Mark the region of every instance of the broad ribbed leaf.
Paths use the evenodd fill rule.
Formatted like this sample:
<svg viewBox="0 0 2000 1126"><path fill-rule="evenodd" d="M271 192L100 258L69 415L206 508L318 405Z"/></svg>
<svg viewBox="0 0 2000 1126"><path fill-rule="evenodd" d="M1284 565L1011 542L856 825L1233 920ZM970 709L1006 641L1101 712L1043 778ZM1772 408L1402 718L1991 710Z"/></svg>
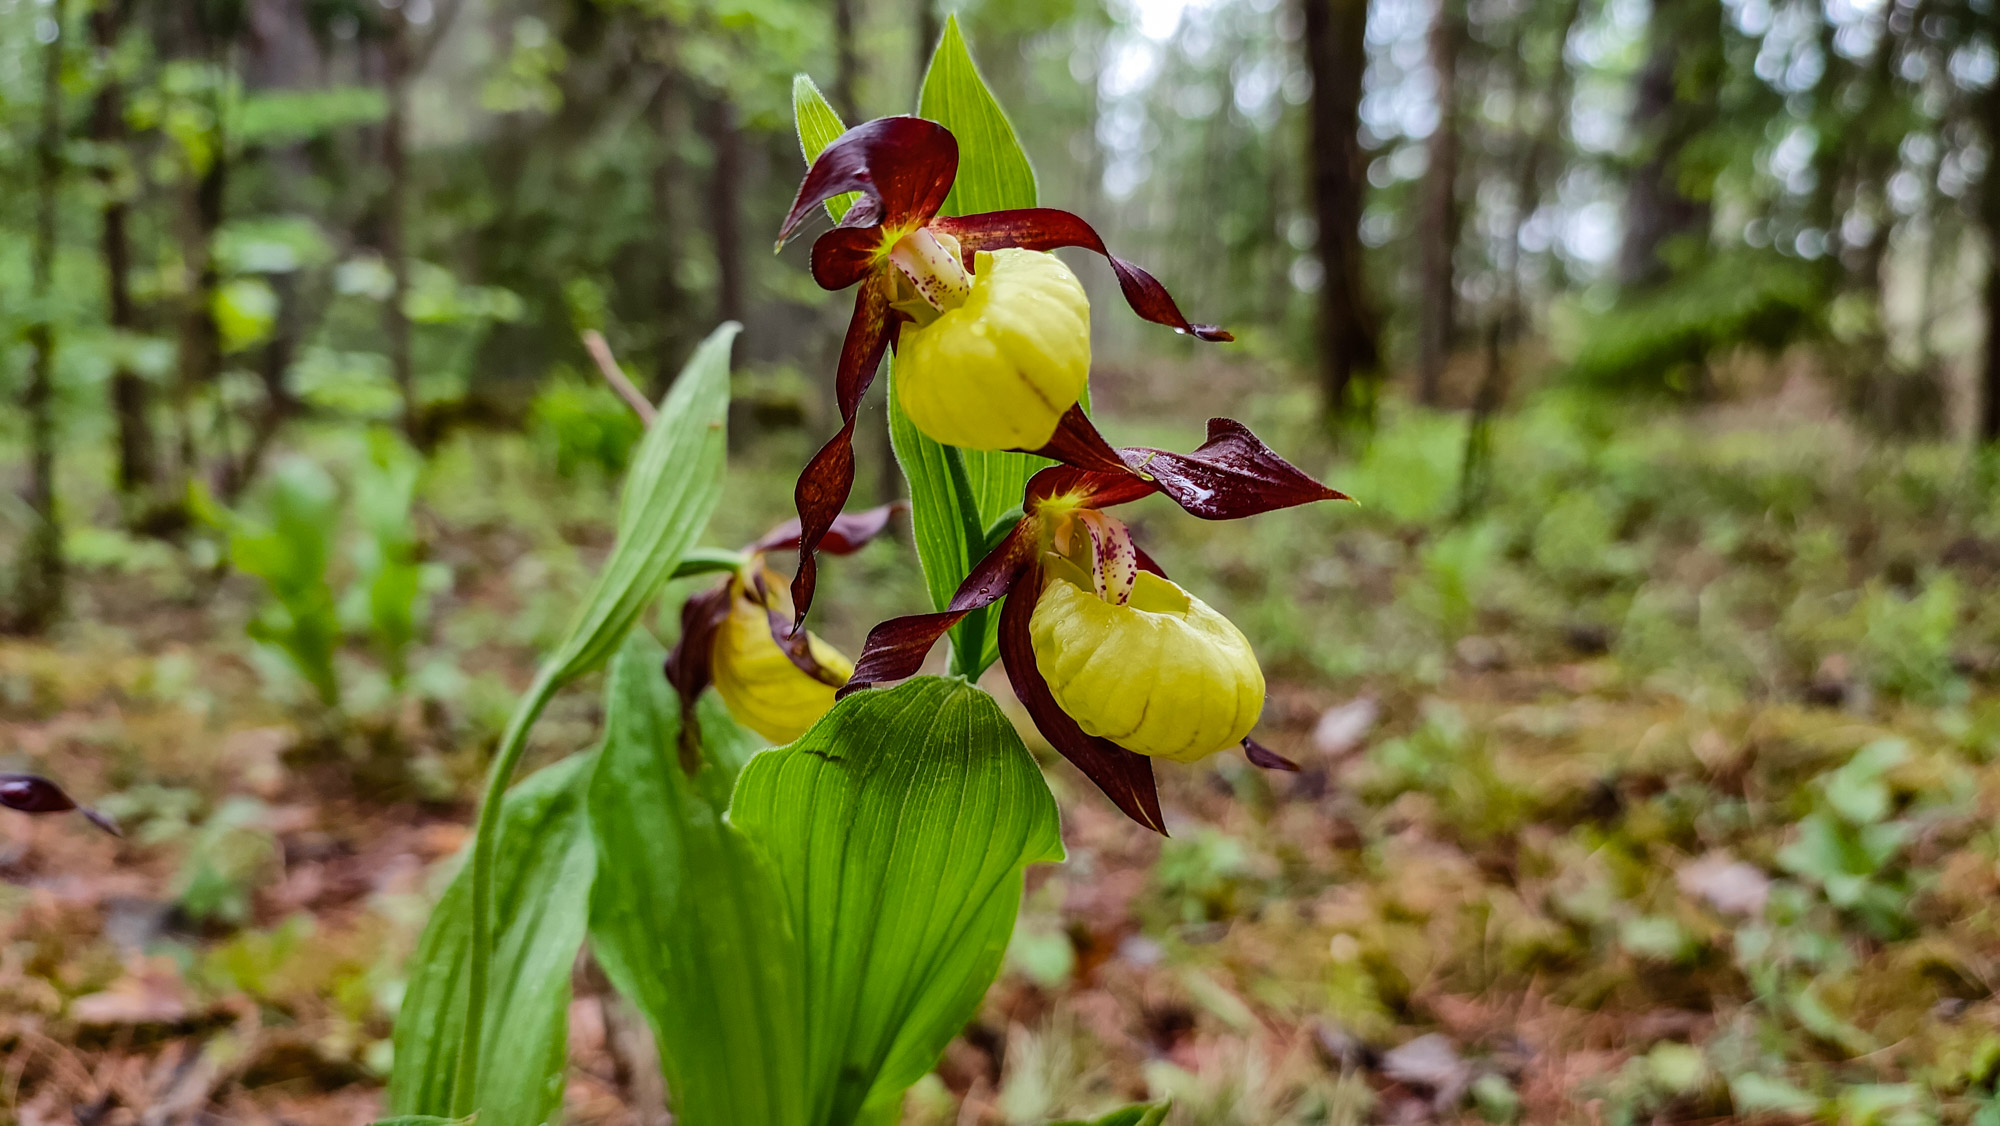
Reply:
<svg viewBox="0 0 2000 1126"><path fill-rule="evenodd" d="M777 877L768 860L723 818L738 771L762 743L737 725L712 693L700 702L701 768L690 778L678 764L679 701L659 673L663 651L644 630L637 630L611 666L606 693L606 738L590 788L590 822L601 855L616 859L602 867L591 901L592 950L614 984L646 1017L658 1045L677 1120L690 1126L802 1126L807 1122L803 964Z"/></svg>
<svg viewBox="0 0 2000 1126"><path fill-rule="evenodd" d="M774 861L806 961L805 1029L812 1126L895 1122L903 1091L931 1068L946 1045L972 1016L998 970L1019 906L1025 865L1062 858L1056 810L1038 767L990 695L962 681L923 677L888 690L851 694L794 744L758 755L741 771L729 818Z"/></svg>
<svg viewBox="0 0 2000 1126"><path fill-rule="evenodd" d="M555 683L564 683L610 658L645 608L655 601L682 557L703 531L721 495L726 439L730 346L740 327L733 322L720 326L699 346L681 372L637 450L621 496L616 544L561 645L549 661Z"/></svg>
<svg viewBox="0 0 2000 1126"><path fill-rule="evenodd" d="M585 791L595 758L579 754L542 770L511 790L502 809L495 867L495 917L500 921L486 1012L477 1100L480 1126L539 1126L559 1107L564 1085L571 972L584 935L596 856L584 816ZM471 927L469 871L461 870L434 911L421 940L394 1032L396 1066L388 1091L392 1115L449 1117L464 1019Z"/></svg>

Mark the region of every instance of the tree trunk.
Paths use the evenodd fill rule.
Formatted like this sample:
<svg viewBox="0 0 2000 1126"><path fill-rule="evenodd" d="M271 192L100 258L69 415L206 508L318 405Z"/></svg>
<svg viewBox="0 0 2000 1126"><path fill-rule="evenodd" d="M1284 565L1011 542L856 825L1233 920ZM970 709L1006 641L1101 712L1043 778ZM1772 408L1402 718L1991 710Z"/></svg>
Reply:
<svg viewBox="0 0 2000 1126"><path fill-rule="evenodd" d="M9 625L16 631L32 635L43 632L62 610L65 580L61 533L55 508L54 474L57 440L53 410L56 341L50 308L57 245L63 134L61 96L64 4L57 0L51 12L58 32L45 47L41 113L38 137L35 227L30 254L30 286L35 319L28 336L34 357L21 401L29 429L30 465L23 497L34 521L24 541L14 581L15 606Z"/></svg>
<svg viewBox="0 0 2000 1126"><path fill-rule="evenodd" d="M1380 362L1373 312L1366 294L1359 229L1365 195L1365 159L1358 138L1359 110L1366 59L1365 38L1368 0L1300 0L1304 24L1303 45L1307 70L1312 80L1308 163L1319 256L1324 274L1318 297L1319 330L1322 338L1321 375L1324 410L1329 423L1366 423L1372 414L1375 374Z"/></svg>
<svg viewBox="0 0 2000 1126"><path fill-rule="evenodd" d="M937 0L914 0L915 16L915 84L919 98L931 58L941 37L941 28L937 8Z"/></svg>
<svg viewBox="0 0 2000 1126"><path fill-rule="evenodd" d="M679 236L682 184L685 173L678 147L683 130L679 107L680 77L669 60L653 114L660 154L651 185L656 254L655 300L658 338L655 357L654 398L664 394L676 377L685 357L684 341L688 295L680 280L679 267L684 249Z"/></svg>
<svg viewBox="0 0 2000 1126"><path fill-rule="evenodd" d="M735 108L724 92L715 92L705 101L704 122L713 160L708 187L709 222L717 268L717 321L743 321L746 308L746 267L741 242L742 141Z"/></svg>
<svg viewBox="0 0 2000 1126"><path fill-rule="evenodd" d="M833 24L836 67L832 91L832 103L843 119L851 125L860 121L855 87L859 68L856 45L855 14L855 0L833 0Z"/></svg>
<svg viewBox="0 0 2000 1126"><path fill-rule="evenodd" d="M1981 191L1980 214L1988 240L1988 269L1984 297L1987 338L1982 377L1982 402L1978 433L1983 443L2000 444L2000 167L1990 160ZM1979 110L1989 150L2000 144L2000 83L1995 83L1979 96Z"/></svg>
<svg viewBox="0 0 2000 1126"><path fill-rule="evenodd" d="M182 228L183 255L195 281L182 306L177 346L176 378L173 393L180 473L184 481L199 472L191 411L198 390L213 383L221 361L219 332L212 309L220 276L212 242L224 218L230 168L219 103L216 107L217 123L211 132L209 165L200 171Z"/></svg>
<svg viewBox="0 0 2000 1126"><path fill-rule="evenodd" d="M1460 140L1458 61L1467 32L1461 0L1439 0L1430 38L1430 54L1437 85L1438 123L1427 142L1428 163L1424 179L1420 251L1418 399L1426 405L1435 406L1439 401L1442 379L1452 351L1456 307L1453 256L1461 229L1457 187Z"/></svg>
<svg viewBox="0 0 2000 1126"><path fill-rule="evenodd" d="M117 484L131 506L143 510L159 477L156 442L150 413L152 388L124 361L122 352L111 377L111 397L117 436ZM97 176L105 198L101 214L100 250L106 278L108 324L115 332L132 333L139 329L136 305L130 289L131 247L128 225L130 204L114 164L107 160L99 163ZM121 151L127 139L123 87L115 68L107 66L91 112L91 137L106 152ZM90 14L94 43L100 57L108 57L114 49L123 22L120 12L108 6Z"/></svg>
<svg viewBox="0 0 2000 1126"><path fill-rule="evenodd" d="M415 381L407 298L409 290L409 252L407 242L408 171L407 167L408 87L410 76L410 48L407 22L400 7L388 10L389 33L384 45L384 69L388 108L383 130L384 162L387 182L382 231L383 252L391 275L390 294L383 309L383 322L392 375L402 399L402 424L413 446L422 450L426 445L425 427Z"/></svg>
<svg viewBox="0 0 2000 1126"><path fill-rule="evenodd" d="M1648 21L1648 57L1637 76L1629 130L1640 139L1642 161L1631 173L1624 212L1625 231L1618 262L1618 281L1627 289L1645 289L1666 280L1672 267L1663 254L1672 240L1684 237L1705 243L1710 216L1705 192L1689 192L1680 158L1688 145L1715 122L1723 68L1721 29L1723 14L1717 0L1658 0Z"/></svg>

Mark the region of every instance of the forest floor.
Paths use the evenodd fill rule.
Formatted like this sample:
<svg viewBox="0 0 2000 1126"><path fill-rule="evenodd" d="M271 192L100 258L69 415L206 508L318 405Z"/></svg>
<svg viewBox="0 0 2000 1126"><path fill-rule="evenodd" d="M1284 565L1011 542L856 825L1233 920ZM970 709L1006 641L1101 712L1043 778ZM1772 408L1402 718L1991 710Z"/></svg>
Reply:
<svg viewBox="0 0 2000 1126"><path fill-rule="evenodd" d="M1220 528L1140 505L1134 522L1150 553L1242 626L1263 654L1274 685L1261 736L1305 766L1296 776L1257 771L1233 755L1160 771L1170 839L1127 823L1059 758L1043 755L1063 811L1068 862L1034 870L1007 968L980 1015L909 1099L907 1123L1027 1126L1137 1098L1174 1097L1174 1123L1259 1126L1373 1121L1999 1123L2000 1011L2000 492L1993 472L1941 443L1874 443L1795 401L1711 409L1613 408L1544 395L1501 423L1482 501L1460 513L1461 417L1397 410L1358 460L1299 459L1363 501ZM342 656L350 702L337 716L316 708L244 634L260 591L202 556L97 530L81 538L76 612L50 640L0 642L0 768L44 771L124 822L119 841L74 818L0 819L0 1118L29 1123L362 1123L379 1109L404 963L468 824L474 781L509 706L607 545L613 491L603 475L558 479L533 438L477 436L445 449L424 483L422 535L451 580L434 602L408 689L391 693L359 646ZM587 961L577 969L568 1120L588 1124L667 1122L643 1033ZM873 619L918 607L921 587L904 545L884 541L824 572L825 632L850 651ZM807 442L782 435L742 454L713 543L743 543L785 512L785 473ZM533 766L595 739L595 684L563 696L536 730ZM1256 402L1250 420L1280 449L1316 449L1297 401ZM1174 422L1116 429L1125 441L1185 444L1198 427L1178 413ZM308 445L337 465L347 445ZM1119 418L1146 412L1127 388Z"/></svg>

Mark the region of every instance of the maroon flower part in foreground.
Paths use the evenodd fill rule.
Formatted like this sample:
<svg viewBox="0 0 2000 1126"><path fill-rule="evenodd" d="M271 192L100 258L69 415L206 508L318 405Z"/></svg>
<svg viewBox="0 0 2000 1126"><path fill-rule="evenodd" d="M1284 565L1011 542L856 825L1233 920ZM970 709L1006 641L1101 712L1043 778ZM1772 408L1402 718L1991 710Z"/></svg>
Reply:
<svg viewBox="0 0 2000 1126"><path fill-rule="evenodd" d="M1100 736L1090 735L1060 707L1037 664L1028 626L1044 583L1052 536L1072 516L1162 492L1192 515L1209 520L1232 520L1317 501L1350 498L1318 482L1270 450L1242 424L1226 418L1210 419L1206 443L1188 455L1149 448L1111 449L1078 408L1070 410L1052 443L1037 452L1065 463L1039 471L1027 485L1022 520L970 572L945 610L893 619L873 628L843 694L916 674L934 643L969 613L1005 598L999 626L1000 656L1014 690L1042 734L1135 822L1164 834L1165 830L1150 759ZM1266 769L1296 769L1296 765L1247 738L1242 741L1249 760ZM1164 570L1136 544L1120 544L1121 562L1165 578Z"/></svg>
<svg viewBox="0 0 2000 1126"><path fill-rule="evenodd" d="M811 256L812 276L827 291L860 285L839 361L835 390L843 422L839 431L815 454L798 479L795 498L801 524L800 563L791 590L800 622L812 603L816 571L813 556L851 492L854 473L852 441L858 407L886 352L895 345L909 313L891 306L907 299L923 301L935 279L922 275L921 255L907 245L904 253L891 255L913 235L935 253L943 240L953 243L970 272L980 251L1082 247L1108 258L1129 306L1143 318L1207 341L1234 339L1219 327L1189 322L1160 282L1138 267L1112 255L1092 227L1073 213L1047 208L1018 209L956 217L938 216L958 173L958 147L955 137L941 125L914 116L878 118L850 129L826 148L811 166L780 231L779 246L791 238L815 207L849 192L862 194L839 223L814 241Z"/></svg>
<svg viewBox="0 0 2000 1126"><path fill-rule="evenodd" d="M46 814L76 811L100 829L115 836L123 836L116 821L106 814L79 805L56 783L41 776L26 774L0 773L0 806L28 814Z"/></svg>

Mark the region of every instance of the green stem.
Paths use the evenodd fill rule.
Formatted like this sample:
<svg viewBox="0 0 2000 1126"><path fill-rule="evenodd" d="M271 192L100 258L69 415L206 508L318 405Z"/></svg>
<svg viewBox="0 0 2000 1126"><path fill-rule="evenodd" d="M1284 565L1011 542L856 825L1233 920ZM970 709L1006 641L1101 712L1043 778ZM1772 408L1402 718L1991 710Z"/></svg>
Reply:
<svg viewBox="0 0 2000 1126"><path fill-rule="evenodd" d="M483 1028L494 943L492 911L494 857L503 800L527 743L527 734L559 687L559 665L553 660L544 664L510 719L492 765L476 823L470 861L472 930L468 972L466 1013L453 1088L452 1112L455 1117L469 1116L477 1110L477 1089L481 1064Z"/></svg>
<svg viewBox="0 0 2000 1126"><path fill-rule="evenodd" d="M986 547L985 529L981 525L977 499L960 448L941 444L957 503L969 570L984 558ZM975 682L984 671L984 646L988 608L971 611L953 630L950 667L953 674Z"/></svg>

